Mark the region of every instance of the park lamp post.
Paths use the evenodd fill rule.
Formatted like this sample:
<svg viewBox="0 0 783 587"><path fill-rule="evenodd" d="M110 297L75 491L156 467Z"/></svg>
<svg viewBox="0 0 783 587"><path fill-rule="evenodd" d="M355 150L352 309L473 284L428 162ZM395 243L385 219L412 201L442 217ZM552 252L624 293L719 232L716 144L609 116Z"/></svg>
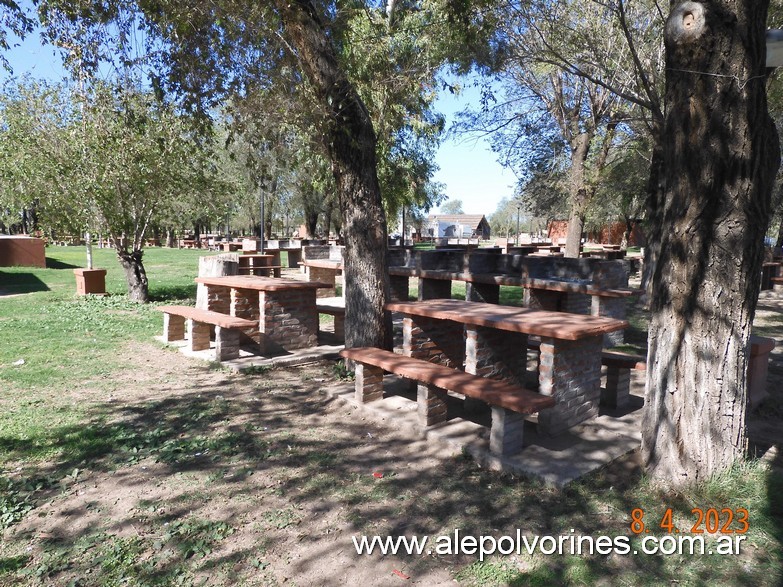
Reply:
<svg viewBox="0 0 783 587"><path fill-rule="evenodd" d="M516 234L515 243L518 247L520 244L520 216L521 204L517 204L517 211Z"/></svg>

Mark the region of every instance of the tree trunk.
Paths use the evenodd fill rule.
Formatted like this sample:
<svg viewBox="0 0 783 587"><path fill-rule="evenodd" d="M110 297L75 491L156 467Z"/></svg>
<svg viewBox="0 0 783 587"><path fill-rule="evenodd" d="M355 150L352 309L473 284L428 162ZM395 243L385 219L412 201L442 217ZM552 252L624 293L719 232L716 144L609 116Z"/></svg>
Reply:
<svg viewBox="0 0 783 587"><path fill-rule="evenodd" d="M313 85L318 99L329 116L324 138L330 157L338 192L345 241L344 264L346 308L345 333L346 347L365 346L392 348L391 319L384 306L389 297L389 280L386 263L386 223L377 175L376 138L367 109L339 65L328 34L314 4L308 0L275 0L287 37L295 49L305 74Z"/></svg>
<svg viewBox="0 0 783 587"><path fill-rule="evenodd" d="M768 2L756 0L726 0L708 3L684 2L673 8L666 25L666 116L663 139L663 161L666 175L659 256L653 277L647 386L642 438L643 459L652 477L665 485L679 486L701 481L735 463L745 452L746 377L748 344L758 294L764 235L769 222L771 186L780 160L777 134L767 111L765 79L765 27Z"/></svg>
<svg viewBox="0 0 783 587"><path fill-rule="evenodd" d="M651 126L651 131L653 143L650 171L647 187L645 204L647 213L646 226L646 240L644 254L641 287L643 291L642 302L647 310L652 298L652 280L658 260L662 234L662 216L666 175L664 167L663 120L654 120Z"/></svg>
<svg viewBox="0 0 783 587"><path fill-rule="evenodd" d="M571 141L572 154L569 183L570 201L570 212L564 257L578 258L580 254L582 235L586 210L589 200L585 178L585 166L593 134L587 133L581 133Z"/></svg>
<svg viewBox="0 0 783 587"><path fill-rule="evenodd" d="M136 302L145 303L149 302L148 281L142 260L143 254L143 250L134 250L130 252L124 249L116 248L117 254L120 262L125 272L128 291L129 299Z"/></svg>
<svg viewBox="0 0 783 587"><path fill-rule="evenodd" d="M775 244L775 247L778 248L783 247L783 219L781 219Z"/></svg>

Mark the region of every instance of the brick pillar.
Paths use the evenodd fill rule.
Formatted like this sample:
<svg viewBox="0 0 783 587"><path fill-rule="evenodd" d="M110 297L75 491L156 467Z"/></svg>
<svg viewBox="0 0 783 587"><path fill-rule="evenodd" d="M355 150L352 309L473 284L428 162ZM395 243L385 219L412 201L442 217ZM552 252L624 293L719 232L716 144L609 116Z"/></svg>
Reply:
<svg viewBox="0 0 783 587"><path fill-rule="evenodd" d="M539 393L554 397L557 402L555 407L543 410L539 414L539 432L555 436L580 423L597 415L600 396L601 358L602 336L598 335L575 341L567 341L543 337L540 348Z"/></svg>
<svg viewBox="0 0 783 587"><path fill-rule="evenodd" d="M598 296L592 296L591 313L596 316L602 316L624 320L626 319L626 298ZM624 330L604 334L604 346L608 348L624 343Z"/></svg>
<svg viewBox="0 0 783 587"><path fill-rule="evenodd" d="M255 321L259 321L260 314L259 303L259 292L255 290L231 288L230 293L230 315ZM250 329L240 331L240 344L257 345L261 345L261 337L258 326Z"/></svg>
<svg viewBox="0 0 783 587"><path fill-rule="evenodd" d="M526 377L527 355L527 334L510 332L490 328L465 325L465 372L489 378L505 380L524 386ZM479 411L486 405L483 401L472 398L466 397L464 401L464 409L469 412Z"/></svg>
<svg viewBox="0 0 783 587"><path fill-rule="evenodd" d="M210 349L210 325L190 319L188 321L188 326L189 350L194 351Z"/></svg>
<svg viewBox="0 0 783 587"><path fill-rule="evenodd" d="M417 412L419 424L424 427L431 426L446 420L448 411L446 402L447 396L446 390L437 387L429 384L419 383L417 389Z"/></svg>
<svg viewBox="0 0 783 587"><path fill-rule="evenodd" d="M416 316L416 317L403 317L403 341L404 355L462 370L465 358L465 344L462 324L456 322Z"/></svg>
<svg viewBox="0 0 783 587"><path fill-rule="evenodd" d="M345 337L344 318L344 314L334 314L334 333L337 338L344 341Z"/></svg>
<svg viewBox="0 0 783 587"><path fill-rule="evenodd" d="M321 282L329 284L330 288L322 288L318 290L317 297L332 297L336 295L336 270L317 267L308 267L308 280Z"/></svg>
<svg viewBox="0 0 783 587"><path fill-rule="evenodd" d="M499 303L499 286L495 284L488 284L473 282L466 282L466 300L468 301L483 302L497 304Z"/></svg>
<svg viewBox="0 0 783 587"><path fill-rule="evenodd" d="M418 299L420 301L431 299L451 299L451 280L429 279L419 278Z"/></svg>
<svg viewBox="0 0 783 587"><path fill-rule="evenodd" d="M231 288L221 286L207 285L207 303L205 309L226 314L231 314Z"/></svg>
<svg viewBox="0 0 783 587"><path fill-rule="evenodd" d="M163 319L164 329L163 336L165 341L169 342L173 341L182 340L185 338L185 318L181 316L172 314L164 313Z"/></svg>
<svg viewBox="0 0 783 587"><path fill-rule="evenodd" d="M216 361L223 361L239 358L240 340L240 331L237 329L227 329L215 325Z"/></svg>
<svg viewBox="0 0 783 587"><path fill-rule="evenodd" d="M607 367L606 382L605 388L601 389L601 394L600 405L611 408L620 408L624 407L628 404L630 397L630 369L613 366Z"/></svg>
<svg viewBox="0 0 783 587"><path fill-rule="evenodd" d="M465 329L465 372L489 378L505 380L524 386L526 377L527 357L527 335L523 333L510 332L492 328L467 325Z"/></svg>
<svg viewBox="0 0 783 587"><path fill-rule="evenodd" d="M578 314L590 315L591 312L592 296L585 294L569 292L562 293L562 299L560 305L560 311Z"/></svg>
<svg viewBox="0 0 783 587"><path fill-rule="evenodd" d="M511 455L520 451L523 447L523 433L525 420L523 415L497 406L492 406L491 411L492 417L490 433L490 452L498 455L505 456Z"/></svg>
<svg viewBox="0 0 783 587"><path fill-rule="evenodd" d="M355 397L357 402L364 403L382 399L383 395L383 379L384 373L382 369L377 367L355 363Z"/></svg>
<svg viewBox="0 0 783 587"><path fill-rule="evenodd" d="M273 354L297 349L313 347L317 345L318 322L318 314L316 306L316 293L314 288L303 288L281 291L260 291L260 298L261 352L265 354Z"/></svg>
<svg viewBox="0 0 783 587"><path fill-rule="evenodd" d="M301 249L287 249L288 265L289 268L298 268L301 261L302 255Z"/></svg>
<svg viewBox="0 0 783 587"><path fill-rule="evenodd" d="M409 276L390 275L390 297L391 301L409 301L410 298L409 293Z"/></svg>

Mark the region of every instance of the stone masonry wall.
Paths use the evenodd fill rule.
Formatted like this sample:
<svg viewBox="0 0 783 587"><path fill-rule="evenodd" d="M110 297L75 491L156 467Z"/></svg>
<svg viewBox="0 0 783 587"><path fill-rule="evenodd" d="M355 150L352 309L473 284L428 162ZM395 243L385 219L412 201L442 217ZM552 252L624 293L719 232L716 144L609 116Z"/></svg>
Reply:
<svg viewBox="0 0 783 587"><path fill-rule="evenodd" d="M231 289L231 315L250 320L258 321L260 316L259 307L259 292L255 290L243 289ZM240 336L240 345L247 345L260 344L261 339L258 327L244 330Z"/></svg>
<svg viewBox="0 0 783 587"><path fill-rule="evenodd" d="M406 316L403 320L403 346L408 356L440 364L462 370L465 359L465 351L464 328L462 324L445 320L439 320L423 317L410 318Z"/></svg>
<svg viewBox="0 0 783 587"><path fill-rule="evenodd" d="M543 338L540 346L539 393L556 398L557 406L539 412L539 431L544 434L554 435L564 432L565 430L597 415L600 396L601 356L602 336L595 336L576 341L559 341L549 338Z"/></svg>
<svg viewBox="0 0 783 587"><path fill-rule="evenodd" d="M506 380L519 385L525 386L527 359L527 334L508 332L492 328L467 326L465 330L466 344L465 371L474 374L489 378Z"/></svg>
<svg viewBox="0 0 783 587"><path fill-rule="evenodd" d="M317 345L318 315L315 303L315 289L306 288L282 292L260 291L260 305L261 311L260 320L263 325L264 336L261 344L263 353L273 353L296 349L312 347ZM274 343L271 338L275 339Z"/></svg>

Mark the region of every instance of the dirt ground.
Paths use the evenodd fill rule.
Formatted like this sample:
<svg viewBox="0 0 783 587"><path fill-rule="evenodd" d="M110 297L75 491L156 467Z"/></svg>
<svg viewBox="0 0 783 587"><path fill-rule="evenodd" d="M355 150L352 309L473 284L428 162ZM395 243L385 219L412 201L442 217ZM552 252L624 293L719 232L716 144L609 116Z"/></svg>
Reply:
<svg viewBox="0 0 783 587"><path fill-rule="evenodd" d="M502 495L495 504L486 503L493 477L477 472L474 464L441 457L440 448L401 434L392 427L369 420L323 391L339 381L330 362L240 375L189 358L152 342L128 350L141 364L120 374L112 395L93 384L71 389L73 400L90 403L91 422L62 434L75 472L50 488L46 501L3 535L7 550L30 558L41 584L93 584L89 578L100 573L103 583L113 568L136 568L137 576L164 584L255 585L454 585L454 570L466 564L466 558L442 556L357 556L351 538L360 534L431 534L458 527L486 532L525 522L547 528L546 512L529 513L526 520L508 519ZM751 439L761 448L783 441L780 418L783 413L783 347L773 354L769 377L770 398L748 419ZM761 300L757 322L759 332L783 342L783 324L777 320L783 309L783 294ZM606 470L606 486L615 486L639 475L633 454ZM447 479L478 487L475 500L451 494ZM561 495L541 486L541 502L562 500Z"/></svg>

